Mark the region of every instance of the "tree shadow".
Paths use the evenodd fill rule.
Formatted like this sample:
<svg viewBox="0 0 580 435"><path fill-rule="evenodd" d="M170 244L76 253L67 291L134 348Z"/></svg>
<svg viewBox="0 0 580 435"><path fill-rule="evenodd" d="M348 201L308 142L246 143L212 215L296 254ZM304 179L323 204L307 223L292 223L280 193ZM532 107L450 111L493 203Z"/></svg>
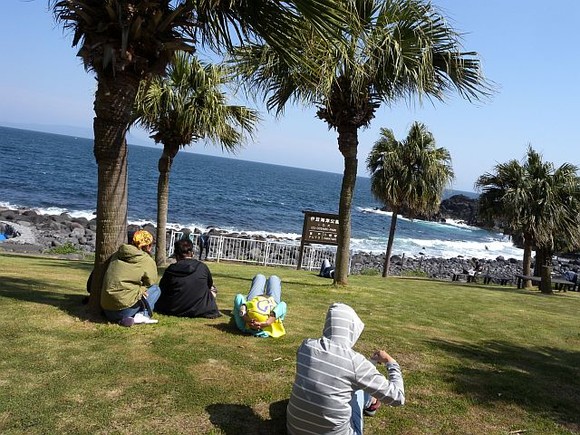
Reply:
<svg viewBox="0 0 580 435"><path fill-rule="evenodd" d="M37 303L54 306L65 312L69 315L77 317L83 320L90 320L94 322L104 323L105 320L89 313L86 306L82 304L82 300L85 294L57 292L45 290L51 288L51 284L43 280L40 280L29 277L25 278L7 277L2 277L2 286L0 286L0 297L5 297L26 302Z"/></svg>
<svg viewBox="0 0 580 435"><path fill-rule="evenodd" d="M247 405L233 404L212 404L207 406L206 409L210 416L210 420L213 425L219 427L224 434L229 435L247 434L258 435L278 435L286 433L286 408L289 400L287 399L270 404L269 409L270 419L266 419L255 413L253 409Z"/></svg>
<svg viewBox="0 0 580 435"><path fill-rule="evenodd" d="M7 251L3 251L0 247L0 255L7 257L26 258L29 262L38 261L51 261L51 267L60 267L69 269L71 268L81 270L91 271L93 267L93 263L92 260L84 259L72 259L56 255L38 254L27 254L15 253Z"/></svg>
<svg viewBox="0 0 580 435"><path fill-rule="evenodd" d="M544 415L575 432L580 431L580 352L549 347L528 348L501 341L491 341L475 344L431 339L429 343L464 360L462 364L449 367L446 381L453 385L458 393L471 396L479 403L492 407L499 402L509 403L528 409L531 413Z"/></svg>

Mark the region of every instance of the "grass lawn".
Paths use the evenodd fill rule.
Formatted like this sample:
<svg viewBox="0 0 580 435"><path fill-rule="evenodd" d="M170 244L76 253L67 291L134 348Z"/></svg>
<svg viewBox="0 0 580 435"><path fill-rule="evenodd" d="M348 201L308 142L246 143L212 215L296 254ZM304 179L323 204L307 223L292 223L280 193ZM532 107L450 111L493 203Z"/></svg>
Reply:
<svg viewBox="0 0 580 435"><path fill-rule="evenodd" d="M160 323L126 328L103 322L90 321L81 300L91 266L90 262L0 254L0 434L110 434L156 433L221 434L285 434L285 410L294 375L295 351L304 337L320 337L328 305L337 301L351 304L367 326L355 348L368 356L377 348L385 349L399 361L404 374L407 404L399 408L382 407L375 417L365 419L365 434L562 434L580 432L580 293L570 292L545 296L536 291L490 285L444 282L414 278L350 277L349 288L334 288L330 280L317 277L315 272L222 263L208 263L219 291L218 303L225 316L218 319L183 319L157 315ZM241 335L229 320L235 293L247 293L252 276L257 273L282 277L282 297L288 304L287 335L280 339L260 339Z"/></svg>

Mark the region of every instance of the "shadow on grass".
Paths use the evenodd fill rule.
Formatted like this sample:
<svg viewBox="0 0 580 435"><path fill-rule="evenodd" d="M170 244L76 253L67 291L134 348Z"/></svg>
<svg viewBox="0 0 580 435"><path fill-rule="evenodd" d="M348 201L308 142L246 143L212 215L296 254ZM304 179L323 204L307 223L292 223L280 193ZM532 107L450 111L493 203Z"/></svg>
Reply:
<svg viewBox="0 0 580 435"><path fill-rule="evenodd" d="M471 396L482 404L491 406L499 402L510 403L547 417L575 432L580 430L580 352L549 347L529 348L499 341L490 341L475 345L432 339L429 343L464 360L461 365L449 367L449 377L445 380L454 385L458 393Z"/></svg>
<svg viewBox="0 0 580 435"><path fill-rule="evenodd" d="M99 321L99 319L91 315L87 311L86 306L82 304L82 300L85 294L77 294L49 291L51 284L43 280L37 280L33 278L27 278L3 277L0 289L0 297L4 297L22 301L50 305L58 308L70 315L84 320ZM101 318L100 322L105 322Z"/></svg>
<svg viewBox="0 0 580 435"><path fill-rule="evenodd" d="M91 263L78 261L66 260L57 259L51 262L51 267L63 268L68 270L73 269L82 270L87 272L87 277L91 272L93 268L93 264Z"/></svg>
<svg viewBox="0 0 580 435"><path fill-rule="evenodd" d="M238 329L236 324L231 310L219 310L225 315L229 315L229 320L226 324L225 322L208 325L219 331L228 333L236 335L247 335Z"/></svg>
<svg viewBox="0 0 580 435"><path fill-rule="evenodd" d="M68 259L54 255L38 254L16 254L0 250L0 255L4 256L8 258L12 257L17 258L24 258L30 262L38 261L41 262L50 262L51 267L60 267L68 269L86 270L89 274L93 267L93 260L85 259Z"/></svg>
<svg viewBox="0 0 580 435"><path fill-rule="evenodd" d="M213 425L218 427L227 435L247 434L264 435L277 435L286 433L286 408L289 401L286 399L270 404L269 410L270 416L269 420L263 419L260 415L256 414L250 406L237 404L213 404L206 407L206 411L210 414L210 420Z"/></svg>

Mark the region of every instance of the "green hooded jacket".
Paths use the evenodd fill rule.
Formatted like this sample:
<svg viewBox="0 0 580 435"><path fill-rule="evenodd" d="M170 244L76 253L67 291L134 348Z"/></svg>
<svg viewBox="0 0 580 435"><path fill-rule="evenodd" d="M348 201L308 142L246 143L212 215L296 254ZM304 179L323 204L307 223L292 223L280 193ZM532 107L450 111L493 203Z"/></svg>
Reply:
<svg viewBox="0 0 580 435"><path fill-rule="evenodd" d="M148 253L132 245L127 244L123 244L111 258L103 279L103 285L101 295L101 307L106 310L116 311L131 307L136 304L151 285L158 283L158 278L157 267L155 262Z"/></svg>

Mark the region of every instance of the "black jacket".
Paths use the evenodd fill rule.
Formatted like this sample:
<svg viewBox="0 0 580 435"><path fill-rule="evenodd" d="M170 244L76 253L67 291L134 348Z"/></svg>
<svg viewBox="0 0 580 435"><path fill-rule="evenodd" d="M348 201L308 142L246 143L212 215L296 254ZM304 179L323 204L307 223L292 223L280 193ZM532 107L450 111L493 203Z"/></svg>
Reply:
<svg viewBox="0 0 580 435"><path fill-rule="evenodd" d="M166 270L160 282L161 295L155 306L155 311L164 314L183 317L207 317L212 318L220 316L215 298L210 290L213 285L213 280L210 270L205 264L194 259L183 259L169 266Z"/></svg>

